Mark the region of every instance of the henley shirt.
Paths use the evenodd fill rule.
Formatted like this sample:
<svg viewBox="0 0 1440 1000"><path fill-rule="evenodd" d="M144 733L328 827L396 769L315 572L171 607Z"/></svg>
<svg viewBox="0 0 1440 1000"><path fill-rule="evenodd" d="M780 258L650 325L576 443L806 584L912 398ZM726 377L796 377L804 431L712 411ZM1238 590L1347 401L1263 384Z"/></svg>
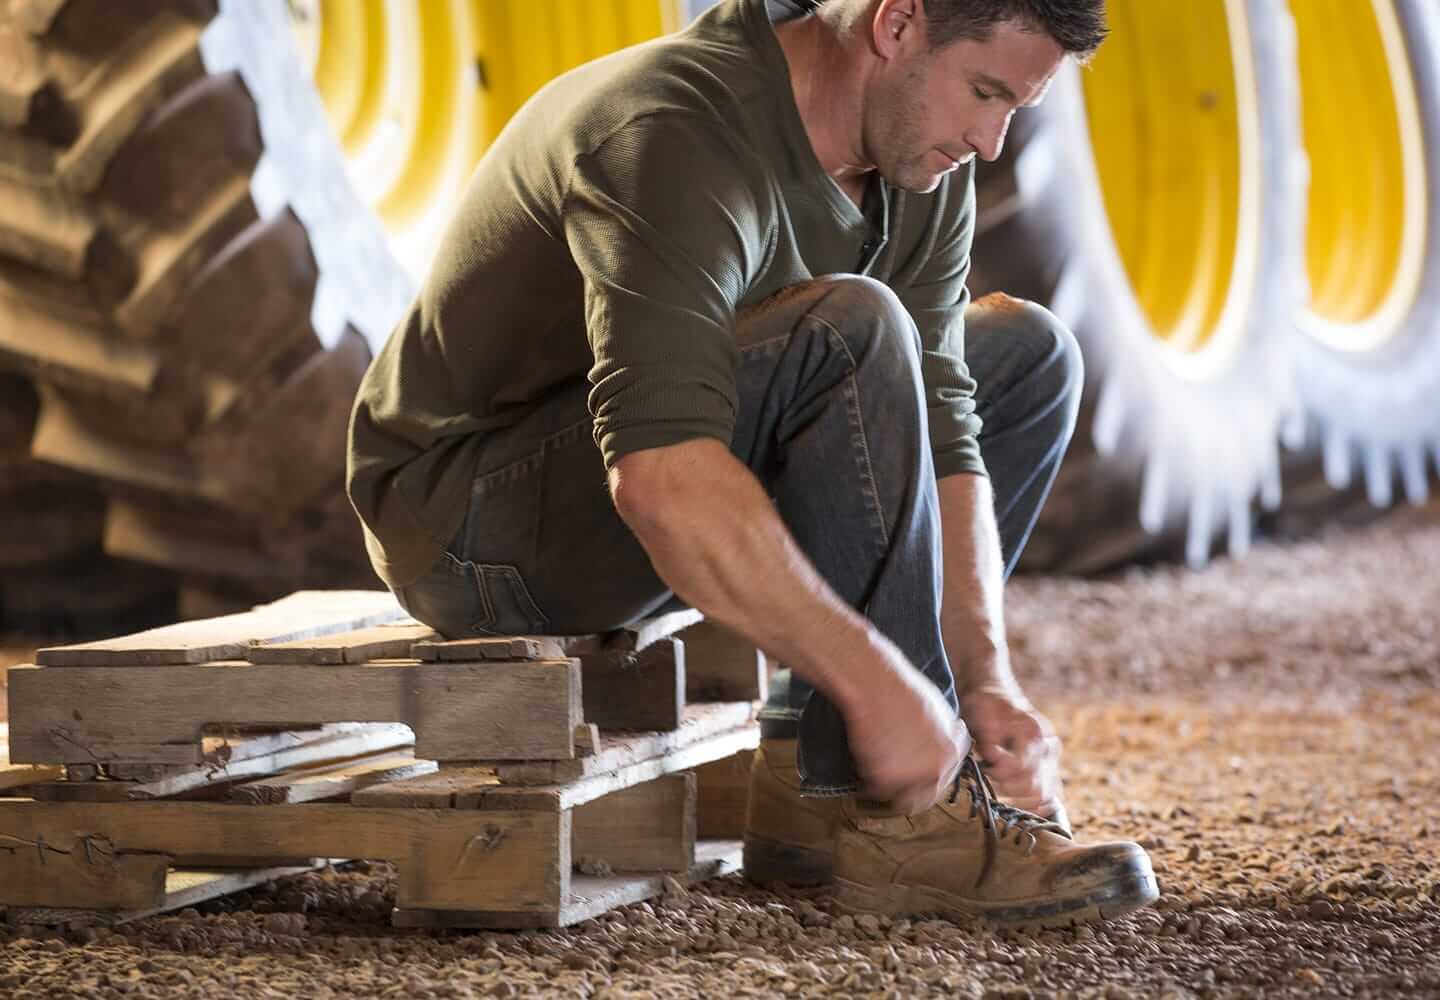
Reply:
<svg viewBox="0 0 1440 1000"><path fill-rule="evenodd" d="M921 364L935 474L982 473L973 383L963 359L963 328L974 212L973 166L956 169L926 196L891 188L873 172L863 212L823 170L808 139L772 21L801 13L798 0L725 0L678 33L623 50L577 68L545 85L509 122L478 164L417 299L369 368L359 389L351 420L346 482L376 571L392 588L409 584L436 562L464 521L480 445L488 435L517 422L561 388L588 378L594 438L608 470L625 453L706 437L730 444L737 411L736 312L796 283L839 272L870 275L894 290L917 324L922 340Z"/></svg>

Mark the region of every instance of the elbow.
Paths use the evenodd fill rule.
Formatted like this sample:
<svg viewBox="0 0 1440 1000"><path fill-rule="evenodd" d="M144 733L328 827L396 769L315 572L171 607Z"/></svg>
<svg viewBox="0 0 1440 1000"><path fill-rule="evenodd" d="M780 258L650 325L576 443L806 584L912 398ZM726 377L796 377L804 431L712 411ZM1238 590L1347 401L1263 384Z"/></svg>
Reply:
<svg viewBox="0 0 1440 1000"><path fill-rule="evenodd" d="M628 526L640 536L658 524L664 511L673 507L674 482L663 461L654 453L660 449L653 449L627 454L618 459L609 472L610 492L617 511Z"/></svg>

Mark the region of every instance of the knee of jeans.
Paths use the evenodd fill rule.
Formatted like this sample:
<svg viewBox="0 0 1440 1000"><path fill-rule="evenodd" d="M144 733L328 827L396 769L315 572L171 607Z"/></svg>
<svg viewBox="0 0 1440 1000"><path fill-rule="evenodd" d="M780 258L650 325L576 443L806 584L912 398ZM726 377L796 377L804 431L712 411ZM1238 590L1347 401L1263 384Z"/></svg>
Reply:
<svg viewBox="0 0 1440 1000"><path fill-rule="evenodd" d="M884 359L914 370L918 374L921 350L920 334L909 312L893 289L868 275L831 275L817 280L829 286L827 293L816 303L813 313L836 331L845 342L857 365Z"/></svg>
<svg viewBox="0 0 1440 1000"><path fill-rule="evenodd" d="M1036 366L1034 377L1038 380L1037 393L1058 402L1054 412L1063 416L1065 434L1069 435L1076 423L1084 387L1084 365L1082 352L1077 339L1064 323L1048 309L1032 301L1009 299L1006 305L1011 311L1008 326L1010 335L1030 342L1032 355L1043 360Z"/></svg>

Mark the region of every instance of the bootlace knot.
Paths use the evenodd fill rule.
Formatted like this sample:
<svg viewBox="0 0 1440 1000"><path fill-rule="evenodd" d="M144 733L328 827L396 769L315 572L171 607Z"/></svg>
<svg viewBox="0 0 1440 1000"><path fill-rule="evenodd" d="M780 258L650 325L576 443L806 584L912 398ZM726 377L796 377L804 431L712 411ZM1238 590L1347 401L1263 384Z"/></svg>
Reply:
<svg viewBox="0 0 1440 1000"><path fill-rule="evenodd" d="M1059 824L1045 818L1000 801L977 759L967 755L956 775L948 800L952 805L958 801L962 784L968 789L971 801L970 817L979 816L985 831L985 858L975 885L977 889L982 885L992 869L998 844L1014 830L1017 845L1027 841L1025 849L1028 855L1038 843L1036 832L1046 830L1071 838L1069 831Z"/></svg>

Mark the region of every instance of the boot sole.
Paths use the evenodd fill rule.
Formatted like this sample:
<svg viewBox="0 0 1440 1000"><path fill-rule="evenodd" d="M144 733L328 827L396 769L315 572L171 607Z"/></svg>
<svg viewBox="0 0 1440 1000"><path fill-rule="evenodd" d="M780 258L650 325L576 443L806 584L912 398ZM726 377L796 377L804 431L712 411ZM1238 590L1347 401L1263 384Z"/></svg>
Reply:
<svg viewBox="0 0 1440 1000"><path fill-rule="evenodd" d="M1065 927L1114 919L1153 904L1159 897L1158 885L1154 874L1137 874L1102 885L1082 896L1013 901L997 904L969 899L925 887L896 884L874 887L835 877L833 900L838 909L856 914L867 913L891 916L929 914L939 914L952 919L978 917L998 926L1035 929Z"/></svg>
<svg viewBox="0 0 1440 1000"><path fill-rule="evenodd" d="M761 886L774 882L803 886L828 885L833 879L832 853L746 835L743 843L743 864L744 876L748 881Z"/></svg>

